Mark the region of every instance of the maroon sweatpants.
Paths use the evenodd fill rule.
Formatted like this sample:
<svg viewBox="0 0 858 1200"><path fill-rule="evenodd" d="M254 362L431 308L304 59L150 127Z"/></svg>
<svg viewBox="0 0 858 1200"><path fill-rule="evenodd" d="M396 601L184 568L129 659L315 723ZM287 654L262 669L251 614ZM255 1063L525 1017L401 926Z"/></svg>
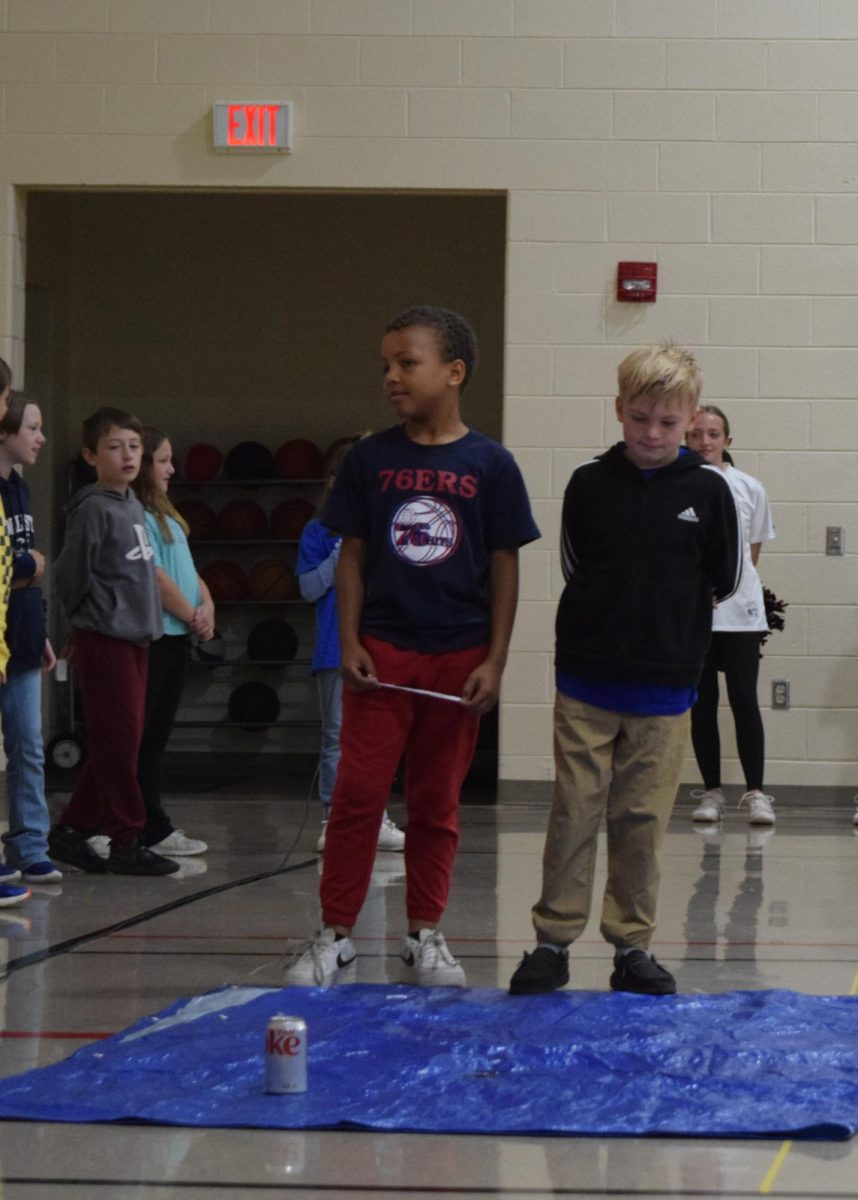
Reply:
<svg viewBox="0 0 858 1200"><path fill-rule="evenodd" d="M128 846L137 839L145 820L145 807L137 780L137 764L144 719L148 655L149 648L84 630L74 630L74 665L79 680L85 717L87 753L75 790L60 819L60 823L89 834L100 833L108 835L116 846Z"/></svg>
<svg viewBox="0 0 858 1200"><path fill-rule="evenodd" d="M460 791L475 750L480 719L458 704L385 689L357 692L344 689L341 754L326 833L324 863L320 890L323 924L353 927L369 888L379 830L399 761L404 753L407 814L405 851L407 917L434 928L446 906L458 840L458 816ZM367 636L361 640L374 660L378 680L459 696L469 673L485 659L487 646L435 655L407 651Z"/></svg>

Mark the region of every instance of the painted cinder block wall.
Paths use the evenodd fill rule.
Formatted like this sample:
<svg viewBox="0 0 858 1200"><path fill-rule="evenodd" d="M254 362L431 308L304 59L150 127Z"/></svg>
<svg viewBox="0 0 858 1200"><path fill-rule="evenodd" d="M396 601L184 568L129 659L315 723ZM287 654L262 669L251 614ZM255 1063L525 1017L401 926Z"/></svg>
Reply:
<svg viewBox="0 0 858 1200"><path fill-rule="evenodd" d="M851 0L145 0L0 0L0 352L19 369L24 360L25 190L44 187L278 189L283 188L507 190L509 197L507 264L504 437L525 471L545 538L524 554L522 600L501 712L501 775L512 780L551 778L552 621L561 583L556 551L560 498L571 468L617 437L611 404L616 364L630 345L668 337L695 348L705 371L705 398L726 408L735 429L736 464L762 478L774 503L779 538L762 553L764 581L790 603L787 631L772 638L762 667L761 696L767 707L772 677L790 679L792 709L766 715L770 784L847 785L854 781L858 690L858 559L858 347L858 5ZM215 99L272 99L295 101L296 141L290 157L223 157L210 149L210 108ZM660 290L657 305L619 305L611 298L619 259L657 260ZM825 526L846 527L846 556L824 557ZM739 780L732 739L725 726L730 782Z"/></svg>

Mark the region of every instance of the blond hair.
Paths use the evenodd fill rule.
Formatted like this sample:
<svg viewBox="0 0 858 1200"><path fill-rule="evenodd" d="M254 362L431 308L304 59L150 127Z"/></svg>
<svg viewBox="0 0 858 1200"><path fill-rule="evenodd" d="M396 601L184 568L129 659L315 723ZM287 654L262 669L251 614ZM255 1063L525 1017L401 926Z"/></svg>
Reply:
<svg viewBox="0 0 858 1200"><path fill-rule="evenodd" d="M156 483L154 475L154 456L168 437L163 431L151 426L144 426L142 435L143 449L140 472L132 483L132 487L145 509L154 515L165 542L173 544L174 538L167 520L168 516L177 523L186 535L190 532L188 523Z"/></svg>
<svg viewBox="0 0 858 1200"><path fill-rule="evenodd" d="M654 401L663 399L696 408L702 388L702 374L698 363L690 352L671 343L640 347L629 354L620 364L618 370L619 399L624 404L644 396Z"/></svg>

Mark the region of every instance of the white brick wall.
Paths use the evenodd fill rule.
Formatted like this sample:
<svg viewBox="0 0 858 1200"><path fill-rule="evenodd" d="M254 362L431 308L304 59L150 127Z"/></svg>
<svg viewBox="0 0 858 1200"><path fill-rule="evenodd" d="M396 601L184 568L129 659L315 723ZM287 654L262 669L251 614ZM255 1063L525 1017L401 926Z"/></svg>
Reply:
<svg viewBox="0 0 858 1200"><path fill-rule="evenodd" d="M509 192L505 438L521 462L546 537L526 550L523 595L501 713L503 774L515 778L551 777L551 658L554 609L561 585L556 546L560 497L571 469L618 436L611 406L617 362L632 344L667 336L693 346L705 371L705 398L724 405L733 423L738 464L761 476L774 501L779 537L762 555L764 577L790 604L787 631L770 639L760 692L766 703L771 677L791 679L793 710L767 714L770 783L854 783L858 713L858 405L858 2L854 0L145 0L0 0L0 353L21 369L24 331L22 190L26 185L79 186L503 190ZM206 136L211 102L225 97L268 98L275 93L295 101L297 142L289 159L237 160L213 156ZM614 300L615 263L622 258L659 263L659 303L635 308ZM828 524L845 525L847 554L838 560L822 554ZM731 732L725 722L728 780L739 781Z"/></svg>

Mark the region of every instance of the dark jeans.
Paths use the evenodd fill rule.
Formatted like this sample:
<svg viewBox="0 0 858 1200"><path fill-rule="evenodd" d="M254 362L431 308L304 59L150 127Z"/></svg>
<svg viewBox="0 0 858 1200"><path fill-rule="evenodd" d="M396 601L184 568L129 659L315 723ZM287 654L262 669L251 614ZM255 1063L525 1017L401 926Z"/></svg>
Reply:
<svg viewBox="0 0 858 1200"><path fill-rule="evenodd" d="M161 790L163 758L173 727L186 680L189 654L190 635L166 635L150 644L149 652L149 668L145 702L145 720L139 755L137 776L145 807L145 826L140 839L142 844L148 846L155 845L173 832L174 827L162 805Z"/></svg>

